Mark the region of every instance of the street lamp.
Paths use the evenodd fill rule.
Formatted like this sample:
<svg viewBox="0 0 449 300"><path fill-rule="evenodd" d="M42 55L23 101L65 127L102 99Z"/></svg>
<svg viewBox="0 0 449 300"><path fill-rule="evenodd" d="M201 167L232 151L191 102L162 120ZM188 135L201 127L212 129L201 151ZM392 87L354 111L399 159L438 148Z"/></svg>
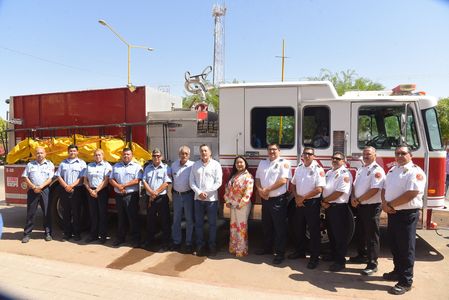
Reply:
<svg viewBox="0 0 449 300"><path fill-rule="evenodd" d="M121 36L105 21L101 19L98 22L102 25L107 27L110 30L127 46L128 50L128 82L127 86L130 91L133 92L136 90L136 87L131 84L130 77L130 52L131 48L141 48L149 51L153 51L154 49L149 47L129 44L122 36Z"/></svg>

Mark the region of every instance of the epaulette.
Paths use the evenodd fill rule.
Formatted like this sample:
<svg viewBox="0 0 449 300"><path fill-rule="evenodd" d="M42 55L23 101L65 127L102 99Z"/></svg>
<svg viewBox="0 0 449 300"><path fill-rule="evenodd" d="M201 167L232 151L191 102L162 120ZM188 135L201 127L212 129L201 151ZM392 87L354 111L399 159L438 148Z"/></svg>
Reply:
<svg viewBox="0 0 449 300"><path fill-rule="evenodd" d="M379 165L375 164L374 166L373 164L373 169L375 169L379 167Z"/></svg>
<svg viewBox="0 0 449 300"><path fill-rule="evenodd" d="M299 167L303 165L303 164L304 163L300 162L297 167Z"/></svg>
<svg viewBox="0 0 449 300"><path fill-rule="evenodd" d="M281 162L285 160L282 158L278 160Z"/></svg>

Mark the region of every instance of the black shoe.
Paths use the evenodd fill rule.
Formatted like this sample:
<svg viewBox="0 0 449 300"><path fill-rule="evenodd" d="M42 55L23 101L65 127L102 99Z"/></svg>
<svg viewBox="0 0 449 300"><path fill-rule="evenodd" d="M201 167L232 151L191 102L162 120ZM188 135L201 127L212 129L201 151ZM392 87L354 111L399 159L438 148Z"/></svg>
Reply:
<svg viewBox="0 0 449 300"><path fill-rule="evenodd" d="M186 245L183 252L185 254L192 254L193 252L193 246L191 245Z"/></svg>
<svg viewBox="0 0 449 300"><path fill-rule="evenodd" d="M399 275L394 271L390 271L392 272L384 273L382 277L383 277L384 280L391 281L398 281L399 279Z"/></svg>
<svg viewBox="0 0 449 300"><path fill-rule="evenodd" d="M44 240L48 242L48 241L52 241L53 240L51 234L46 234L44 238Z"/></svg>
<svg viewBox="0 0 449 300"><path fill-rule="evenodd" d="M73 237L71 235L63 234L62 240L63 242L68 241Z"/></svg>
<svg viewBox="0 0 449 300"><path fill-rule="evenodd" d="M28 243L30 240L30 236L28 235L24 235L24 236L21 241L23 243Z"/></svg>
<svg viewBox="0 0 449 300"><path fill-rule="evenodd" d="M73 240L76 241L80 241L81 240L81 236L79 235L74 235Z"/></svg>
<svg viewBox="0 0 449 300"><path fill-rule="evenodd" d="M369 263L365 269L361 271L362 276L363 275L368 275L366 276L374 274L378 270L376 265L370 265Z"/></svg>
<svg viewBox="0 0 449 300"><path fill-rule="evenodd" d="M255 251L255 254L258 255L266 255L270 254L271 256L272 252L271 250L263 249L259 249Z"/></svg>
<svg viewBox="0 0 449 300"><path fill-rule="evenodd" d="M317 259L312 259L308 262L307 267L309 269L314 269L318 266L319 262L319 260Z"/></svg>
<svg viewBox="0 0 449 300"><path fill-rule="evenodd" d="M85 243L91 243L98 240L98 237L92 237L90 236L85 239Z"/></svg>
<svg viewBox="0 0 449 300"><path fill-rule="evenodd" d="M273 264L276 265L277 265L281 264L284 260L284 256L282 255L275 255L273 260Z"/></svg>
<svg viewBox="0 0 449 300"><path fill-rule="evenodd" d="M114 241L112 245L115 247L117 247L124 243L125 241L122 239L118 239Z"/></svg>
<svg viewBox="0 0 449 300"><path fill-rule="evenodd" d="M215 257L217 255L217 251L216 247L209 247L209 251L208 256L213 257Z"/></svg>
<svg viewBox="0 0 449 300"><path fill-rule="evenodd" d="M305 254L301 252L296 251L292 253L287 256L288 258L289 259L293 259L306 258L306 255Z"/></svg>
<svg viewBox="0 0 449 300"><path fill-rule="evenodd" d="M390 294L397 295L401 295L411 290L411 286L407 286L401 285L398 283L388 291Z"/></svg>
<svg viewBox="0 0 449 300"><path fill-rule="evenodd" d="M205 256L204 249L203 247L197 247L197 248L194 253L195 255L200 257Z"/></svg>
<svg viewBox="0 0 449 300"><path fill-rule="evenodd" d="M170 250L170 246L167 244L162 244L161 247L160 247L158 252L166 252Z"/></svg>
<svg viewBox="0 0 449 300"><path fill-rule="evenodd" d="M134 248L140 248L141 247L141 243L138 241L134 241L133 243L132 241L131 247Z"/></svg>
<svg viewBox="0 0 449 300"><path fill-rule="evenodd" d="M357 256L350 257L349 260L350 263L359 264L369 263L368 262L368 258L365 256L359 255L355 255Z"/></svg>
<svg viewBox="0 0 449 300"><path fill-rule="evenodd" d="M107 240L107 238L105 237L100 237L99 242L101 244L105 244Z"/></svg>
<svg viewBox="0 0 449 300"><path fill-rule="evenodd" d="M329 254L326 254L321 256L321 260L325 261L326 262L334 261L334 257L333 256Z"/></svg>
<svg viewBox="0 0 449 300"><path fill-rule="evenodd" d="M330 264L329 271L334 272L338 272L344 269L345 269L345 264L337 263L335 263L331 265Z"/></svg>
<svg viewBox="0 0 449 300"><path fill-rule="evenodd" d="M181 249L181 245L179 244L174 244L170 245L170 251L177 252L179 252Z"/></svg>

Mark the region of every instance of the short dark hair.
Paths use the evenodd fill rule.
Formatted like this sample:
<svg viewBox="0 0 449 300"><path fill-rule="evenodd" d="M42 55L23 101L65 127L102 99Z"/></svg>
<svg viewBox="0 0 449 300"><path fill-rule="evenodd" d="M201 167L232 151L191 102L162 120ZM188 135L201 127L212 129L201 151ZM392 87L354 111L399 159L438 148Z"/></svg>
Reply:
<svg viewBox="0 0 449 300"><path fill-rule="evenodd" d="M313 147L307 146L303 148L303 152L307 150L311 150L313 154L315 153L315 149Z"/></svg>
<svg viewBox="0 0 449 300"><path fill-rule="evenodd" d="M333 156L338 155L340 155L344 161L346 161L346 157L344 153L340 151L335 151L333 154Z"/></svg>
<svg viewBox="0 0 449 300"><path fill-rule="evenodd" d="M280 149L279 144L275 143L270 143L267 145L267 149L272 146L277 146L275 147L279 150Z"/></svg>
<svg viewBox="0 0 449 300"><path fill-rule="evenodd" d="M399 149L400 148L407 148L407 152L410 153L411 153L411 149L409 145L405 143L401 143L403 144L399 144L395 149L395 151Z"/></svg>
<svg viewBox="0 0 449 300"><path fill-rule="evenodd" d="M127 151L132 152L133 152L131 148L127 147L125 147L124 149L123 147L122 153L125 152L129 152Z"/></svg>
<svg viewBox="0 0 449 300"><path fill-rule="evenodd" d="M68 152L70 149L74 149L78 150L78 146L74 144L70 144L68 147Z"/></svg>

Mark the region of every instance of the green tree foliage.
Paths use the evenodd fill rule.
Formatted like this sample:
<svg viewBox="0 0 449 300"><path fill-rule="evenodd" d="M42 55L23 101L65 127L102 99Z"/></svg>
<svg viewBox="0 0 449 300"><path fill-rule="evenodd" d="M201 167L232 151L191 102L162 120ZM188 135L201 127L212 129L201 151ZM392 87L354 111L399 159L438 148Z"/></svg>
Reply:
<svg viewBox="0 0 449 300"><path fill-rule="evenodd" d="M440 99L436 108L440 125L443 142L447 147L449 144L449 97L445 98Z"/></svg>
<svg viewBox="0 0 449 300"><path fill-rule="evenodd" d="M271 116L267 118L267 143L276 143L280 145L293 145L294 143L295 121L293 116Z"/></svg>
<svg viewBox="0 0 449 300"><path fill-rule="evenodd" d="M366 78L362 77L358 77L357 73L353 70L342 71L334 73L327 69L321 69L319 75L315 77L307 77L308 80L320 81L325 80L330 81L334 86L337 92L341 97L345 92L350 91L384 90L385 88L382 84L378 83Z"/></svg>
<svg viewBox="0 0 449 300"><path fill-rule="evenodd" d="M205 101L208 105L213 107L214 111L218 112L219 108L219 94L217 86L212 88L207 91L206 96L206 97ZM196 104L201 103L202 103L202 98L198 95L191 95L184 97L182 101L183 108L190 108Z"/></svg>

